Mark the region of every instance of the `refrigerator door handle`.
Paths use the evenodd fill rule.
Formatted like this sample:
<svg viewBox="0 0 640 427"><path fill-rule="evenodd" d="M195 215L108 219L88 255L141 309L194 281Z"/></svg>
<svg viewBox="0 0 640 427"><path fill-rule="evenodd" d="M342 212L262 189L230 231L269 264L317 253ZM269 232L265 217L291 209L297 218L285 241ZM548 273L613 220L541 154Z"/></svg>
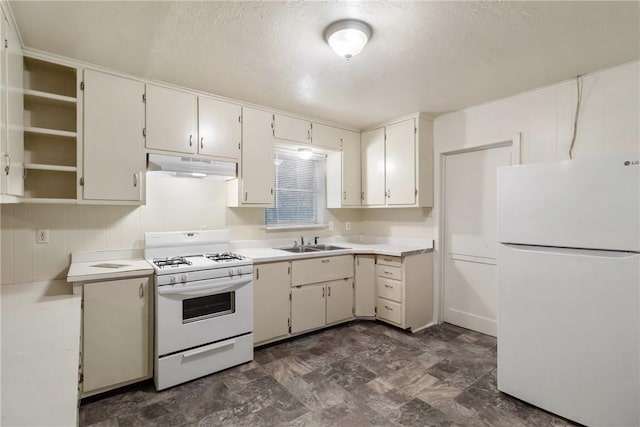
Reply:
<svg viewBox="0 0 640 427"><path fill-rule="evenodd" d="M554 254L563 255L578 255L599 257L612 258L629 258L640 255L640 253L635 252L602 250L573 248L553 247L515 244L503 243L504 246L518 251L523 251Z"/></svg>

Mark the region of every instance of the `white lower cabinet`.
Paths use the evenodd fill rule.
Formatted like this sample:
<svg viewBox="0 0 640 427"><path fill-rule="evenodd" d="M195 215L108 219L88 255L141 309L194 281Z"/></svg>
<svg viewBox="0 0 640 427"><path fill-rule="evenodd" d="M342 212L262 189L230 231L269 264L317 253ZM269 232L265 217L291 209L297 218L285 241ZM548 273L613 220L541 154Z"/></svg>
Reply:
<svg viewBox="0 0 640 427"><path fill-rule="evenodd" d="M353 279L347 279L303 286L294 287L291 292L291 333L298 333L349 320L354 319L354 302Z"/></svg>
<svg viewBox="0 0 640 427"><path fill-rule="evenodd" d="M324 283L313 285L303 286L291 289L291 332L296 333L319 328L325 325L325 319L326 291Z"/></svg>
<svg viewBox="0 0 640 427"><path fill-rule="evenodd" d="M375 255L356 255L355 260L355 315L361 317L375 317L376 293Z"/></svg>
<svg viewBox="0 0 640 427"><path fill-rule="evenodd" d="M152 377L151 351L151 322L152 316L150 292L150 279L146 277L133 278L86 283L82 284L83 306L83 315L82 374L81 395L86 396Z"/></svg>
<svg viewBox="0 0 640 427"><path fill-rule="evenodd" d="M269 342L288 335L290 318L290 261L255 265L253 274L254 284L254 344L258 345Z"/></svg>
<svg viewBox="0 0 640 427"><path fill-rule="evenodd" d="M433 324L433 253L423 253L401 257L385 256L377 255L376 260L375 272L376 292L376 315L378 319L415 332Z"/></svg>

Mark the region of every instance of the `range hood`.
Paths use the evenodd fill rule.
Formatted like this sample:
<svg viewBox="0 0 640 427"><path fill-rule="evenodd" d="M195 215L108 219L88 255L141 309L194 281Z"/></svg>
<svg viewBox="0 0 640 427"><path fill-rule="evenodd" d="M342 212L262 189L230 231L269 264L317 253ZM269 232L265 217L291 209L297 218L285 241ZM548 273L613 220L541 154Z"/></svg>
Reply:
<svg viewBox="0 0 640 427"><path fill-rule="evenodd" d="M195 158L155 154L149 154L148 157L147 171L165 174L173 176L197 178L205 178L223 180L228 180L236 178L237 163L233 162L219 161L199 158Z"/></svg>

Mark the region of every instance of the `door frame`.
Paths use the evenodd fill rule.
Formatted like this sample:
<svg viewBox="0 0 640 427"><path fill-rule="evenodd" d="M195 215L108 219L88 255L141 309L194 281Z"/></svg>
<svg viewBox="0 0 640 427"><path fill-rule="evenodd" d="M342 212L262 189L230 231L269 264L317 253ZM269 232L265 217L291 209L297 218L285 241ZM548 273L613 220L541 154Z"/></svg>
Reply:
<svg viewBox="0 0 640 427"><path fill-rule="evenodd" d="M437 165L440 170L436 172L440 184L436 187L439 193L437 199L439 207L437 214L436 223L439 226L436 234L437 241L435 243L435 276L434 299L436 303L434 308L436 321L438 324L443 323L444 313L444 286L445 240L445 194L446 160L447 156L495 148L506 147L511 146L512 165L517 165L521 164L521 133L503 135L483 140L464 143L462 148L454 149L438 153L438 161Z"/></svg>

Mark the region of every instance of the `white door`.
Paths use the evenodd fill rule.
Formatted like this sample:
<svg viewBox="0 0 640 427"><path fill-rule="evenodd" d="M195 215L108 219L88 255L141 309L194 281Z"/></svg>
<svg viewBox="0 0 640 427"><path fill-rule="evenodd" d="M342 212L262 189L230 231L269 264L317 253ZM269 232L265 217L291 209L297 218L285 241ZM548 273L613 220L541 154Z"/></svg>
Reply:
<svg viewBox="0 0 640 427"><path fill-rule="evenodd" d="M361 133L361 160L362 182L362 206L385 205L385 156L384 127Z"/></svg>
<svg viewBox="0 0 640 427"><path fill-rule="evenodd" d="M197 96L193 94L153 85L146 84L146 148L183 153L195 153L197 148Z"/></svg>
<svg viewBox="0 0 640 427"><path fill-rule="evenodd" d="M497 331L497 261L496 168L512 164L512 145L505 145L446 155L444 177L444 246L443 250L444 262L443 282L444 290L444 321L467 328L495 336Z"/></svg>
<svg viewBox="0 0 640 427"><path fill-rule="evenodd" d="M242 128L243 132L241 171L242 189L242 202L246 204L273 204L274 169L273 156L272 114L261 110L244 107Z"/></svg>
<svg viewBox="0 0 640 427"><path fill-rule="evenodd" d="M416 161L415 138L415 120L412 119L391 125L386 127L385 158L386 190L386 205L413 205L416 201L416 178L415 167Z"/></svg>
<svg viewBox="0 0 640 427"><path fill-rule="evenodd" d="M199 154L228 158L237 161L240 157L241 131L241 106L236 104L216 100L211 98L199 97L198 102L199 141L198 150Z"/></svg>
<svg viewBox="0 0 640 427"><path fill-rule="evenodd" d="M91 70L84 70L85 89L84 94L84 182L83 199L89 200L140 201L143 193L141 181L145 167L143 147L144 105L142 98L145 86L141 82Z"/></svg>

